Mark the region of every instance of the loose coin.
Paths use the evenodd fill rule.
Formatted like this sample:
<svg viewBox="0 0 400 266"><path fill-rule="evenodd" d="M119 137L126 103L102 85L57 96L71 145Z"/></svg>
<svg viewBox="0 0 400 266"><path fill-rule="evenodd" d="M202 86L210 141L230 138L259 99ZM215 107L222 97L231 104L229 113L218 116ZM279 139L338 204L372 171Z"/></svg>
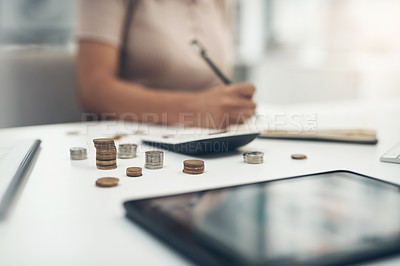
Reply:
<svg viewBox="0 0 400 266"><path fill-rule="evenodd" d="M307 159L307 156L303 154L292 154L291 157L292 159L297 160L303 160Z"/></svg>
<svg viewBox="0 0 400 266"><path fill-rule="evenodd" d="M110 177L104 177L96 180L96 186L101 187L113 187L118 185L119 181L119 179L118 178Z"/></svg>
<svg viewBox="0 0 400 266"><path fill-rule="evenodd" d="M138 177L142 176L142 168L140 167L130 167L126 169L126 175L130 177Z"/></svg>

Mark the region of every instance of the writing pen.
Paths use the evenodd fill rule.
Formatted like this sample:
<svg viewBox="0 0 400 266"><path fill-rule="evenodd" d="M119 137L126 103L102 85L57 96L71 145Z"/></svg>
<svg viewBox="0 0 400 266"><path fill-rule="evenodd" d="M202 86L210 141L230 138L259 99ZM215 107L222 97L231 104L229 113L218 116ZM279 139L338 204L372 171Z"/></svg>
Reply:
<svg viewBox="0 0 400 266"><path fill-rule="evenodd" d="M230 84L233 82L225 76L221 71L212 61L208 56L205 48L204 47L198 40L194 39L191 43L192 46L197 48L201 56L214 72L225 84Z"/></svg>

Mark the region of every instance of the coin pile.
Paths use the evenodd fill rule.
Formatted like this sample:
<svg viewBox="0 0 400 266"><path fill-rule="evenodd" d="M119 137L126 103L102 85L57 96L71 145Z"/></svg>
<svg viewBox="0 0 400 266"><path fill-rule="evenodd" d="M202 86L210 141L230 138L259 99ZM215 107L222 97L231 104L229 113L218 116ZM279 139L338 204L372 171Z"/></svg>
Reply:
<svg viewBox="0 0 400 266"><path fill-rule="evenodd" d="M200 160L186 160L183 162L184 166L183 172L187 174L200 174L204 173L205 165L204 166L204 161Z"/></svg>
<svg viewBox="0 0 400 266"><path fill-rule="evenodd" d="M72 147L74 148L70 148L70 159L73 160L82 160L87 159L87 150L86 148L78 147Z"/></svg>
<svg viewBox="0 0 400 266"><path fill-rule="evenodd" d="M104 177L96 180L96 186L101 187L114 187L118 185L119 181L119 179L118 178L110 177Z"/></svg>
<svg viewBox="0 0 400 266"><path fill-rule="evenodd" d="M135 144L119 144L118 154L118 158L123 159L127 159L134 158L136 157L137 145Z"/></svg>
<svg viewBox="0 0 400 266"><path fill-rule="evenodd" d="M138 177L142 176L142 168L140 167L130 167L126 169L126 175L130 177Z"/></svg>
<svg viewBox="0 0 400 266"><path fill-rule="evenodd" d="M156 151L146 151L145 154L145 167L148 169L160 169L163 167L163 163L164 155L163 151L159 151L155 150Z"/></svg>
<svg viewBox="0 0 400 266"><path fill-rule="evenodd" d="M246 152L243 154L244 160L245 163L252 164L261 164L263 163L263 159L264 153L262 152L255 151L253 152Z"/></svg>
<svg viewBox="0 0 400 266"><path fill-rule="evenodd" d="M102 138L98 139L94 139L93 141L96 149L96 165L98 169L105 170L110 170L115 169L117 168L116 159L116 148L114 142L114 140L107 138Z"/></svg>

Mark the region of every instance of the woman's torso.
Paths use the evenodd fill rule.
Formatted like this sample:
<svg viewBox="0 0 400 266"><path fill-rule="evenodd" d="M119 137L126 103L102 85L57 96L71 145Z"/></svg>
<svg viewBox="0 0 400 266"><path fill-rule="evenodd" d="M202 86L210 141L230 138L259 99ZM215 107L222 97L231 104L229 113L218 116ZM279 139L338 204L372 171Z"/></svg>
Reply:
<svg viewBox="0 0 400 266"><path fill-rule="evenodd" d="M221 82L190 44L193 38L197 38L207 49L209 55L228 77L231 73L232 59L233 55L232 40L226 14L225 1L221 0L135 0L126 8L131 8L131 18L127 16L125 20L127 28L122 30L123 35L122 53L123 57L120 73L124 79L153 88L162 88L174 90L202 90Z"/></svg>

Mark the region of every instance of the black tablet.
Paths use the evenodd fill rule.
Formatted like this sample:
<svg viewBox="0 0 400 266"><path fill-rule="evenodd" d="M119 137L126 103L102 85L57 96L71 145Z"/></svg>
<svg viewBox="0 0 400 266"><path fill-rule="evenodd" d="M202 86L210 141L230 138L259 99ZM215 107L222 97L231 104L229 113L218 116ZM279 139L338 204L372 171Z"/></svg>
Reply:
<svg viewBox="0 0 400 266"><path fill-rule="evenodd" d="M157 198L124 202L128 217L200 265L344 265L374 259L393 254L400 253L400 191L399 186L347 171L334 171L278 180Z"/></svg>

